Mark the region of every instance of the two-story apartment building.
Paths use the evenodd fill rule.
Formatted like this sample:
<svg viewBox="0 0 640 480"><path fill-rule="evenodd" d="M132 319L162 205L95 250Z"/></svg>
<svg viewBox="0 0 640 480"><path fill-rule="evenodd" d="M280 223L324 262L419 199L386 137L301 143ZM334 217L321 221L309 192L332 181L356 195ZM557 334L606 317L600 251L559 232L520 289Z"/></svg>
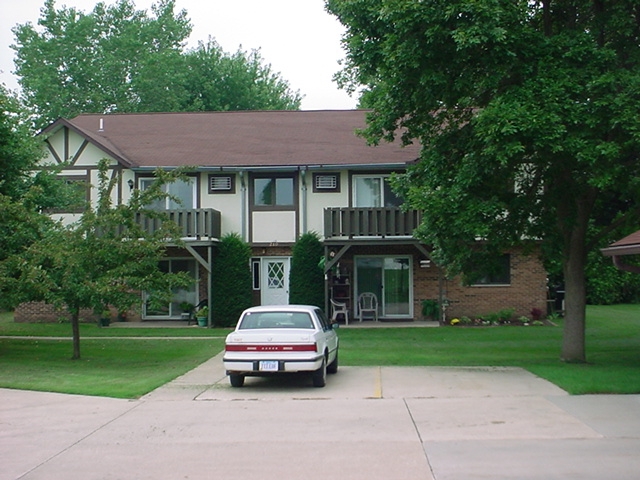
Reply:
<svg viewBox="0 0 640 480"><path fill-rule="evenodd" d="M546 275L537 257L505 253L503 273L472 286L462 285L459 279L447 279L429 257L429 248L411 235L420 221L420 212L399 210L400 201L388 185L389 174L402 171L419 157L419 147L385 143L373 147L355 133L365 126L366 111L348 111L281 111L81 115L72 119L59 119L44 131L48 152L44 164L68 163L62 174L70 181L87 184L87 199L95 201L98 161L107 158L118 181L113 201L125 203L135 188L143 189L152 181L155 168L195 167L188 180L168 185L169 192L182 202L168 200L155 207L168 210L182 229L187 248L172 248L162 267L169 271L186 271L195 278L192 289L176 292L173 303L160 310L141 309L141 319L180 319L180 302L197 303L208 296L211 267L221 235L236 231L252 246L254 304L287 304L291 246L302 233L313 231L319 233L325 245L327 306L330 297L347 304L352 319L356 314L355 302L361 292L373 292L378 299L378 317L388 320L420 319L423 299L447 300L447 316L477 315L512 307L525 316L534 308L546 309ZM21 308L15 315L25 317L35 314L34 305ZM61 213L65 221L72 221L76 212Z"/></svg>

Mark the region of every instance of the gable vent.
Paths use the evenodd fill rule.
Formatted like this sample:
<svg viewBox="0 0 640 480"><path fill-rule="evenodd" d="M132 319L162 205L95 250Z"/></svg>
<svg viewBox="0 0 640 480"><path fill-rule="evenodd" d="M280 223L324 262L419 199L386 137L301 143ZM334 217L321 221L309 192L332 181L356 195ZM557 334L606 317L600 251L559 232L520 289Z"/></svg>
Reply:
<svg viewBox="0 0 640 480"><path fill-rule="evenodd" d="M333 174L329 175L317 175L315 178L315 188L318 190L336 190L337 186L337 175Z"/></svg>
<svg viewBox="0 0 640 480"><path fill-rule="evenodd" d="M209 193L234 193L234 174L228 175L209 175Z"/></svg>

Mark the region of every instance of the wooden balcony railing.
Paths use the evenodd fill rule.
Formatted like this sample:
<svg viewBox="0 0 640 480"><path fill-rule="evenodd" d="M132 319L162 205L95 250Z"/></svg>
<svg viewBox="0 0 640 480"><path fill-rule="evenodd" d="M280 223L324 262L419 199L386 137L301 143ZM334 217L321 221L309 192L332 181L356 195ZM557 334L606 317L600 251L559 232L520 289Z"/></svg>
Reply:
<svg viewBox="0 0 640 480"><path fill-rule="evenodd" d="M421 216L419 211L413 210L405 212L398 208L327 208L324 212L324 229L325 238L342 237L352 238L357 237L382 237L412 236L415 228L420 224Z"/></svg>
<svg viewBox="0 0 640 480"><path fill-rule="evenodd" d="M221 238L221 215L219 211L212 209L190 209L188 210L167 210L166 212L171 220L177 224L182 238L193 239ZM161 225L161 221L155 218L151 218L142 214L138 214L137 221L147 232L152 233L160 229Z"/></svg>

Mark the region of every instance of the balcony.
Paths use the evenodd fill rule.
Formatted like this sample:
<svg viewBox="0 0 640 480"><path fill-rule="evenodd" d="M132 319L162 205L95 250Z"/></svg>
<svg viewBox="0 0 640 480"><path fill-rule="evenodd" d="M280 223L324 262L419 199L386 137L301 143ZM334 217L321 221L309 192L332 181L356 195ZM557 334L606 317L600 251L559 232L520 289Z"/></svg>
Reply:
<svg viewBox="0 0 640 480"><path fill-rule="evenodd" d="M166 212L170 220L176 223L180 231L181 238L195 240L203 239L220 238L221 234L221 216L220 212L214 209L191 209L187 210L167 210ZM138 214L137 221L147 232L153 233L161 228L161 219L151 218L142 214Z"/></svg>
<svg viewBox="0 0 640 480"><path fill-rule="evenodd" d="M411 237L415 228L420 224L421 218L420 212L416 210L404 211L398 208L327 208L324 212L324 235L326 239L338 237L345 237L351 239L359 237L376 237L380 238L397 237Z"/></svg>

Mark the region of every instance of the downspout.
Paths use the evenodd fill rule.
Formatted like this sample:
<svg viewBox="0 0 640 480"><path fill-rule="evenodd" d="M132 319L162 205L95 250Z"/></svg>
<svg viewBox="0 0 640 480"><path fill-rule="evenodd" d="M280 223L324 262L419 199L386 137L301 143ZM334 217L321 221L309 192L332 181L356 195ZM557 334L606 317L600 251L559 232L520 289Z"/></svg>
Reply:
<svg viewBox="0 0 640 480"><path fill-rule="evenodd" d="M213 309L212 306L212 282L213 262L212 247L210 243L207 248L208 252L208 259L209 271L207 277L208 283L207 287L208 309L208 315L207 324L210 329L213 325L212 324Z"/></svg>
<svg viewBox="0 0 640 480"><path fill-rule="evenodd" d="M246 225L247 213L246 209L247 203L247 190L245 174L244 170L239 170L239 176L241 184L241 234L244 241L248 241Z"/></svg>
<svg viewBox="0 0 640 480"><path fill-rule="evenodd" d="M302 234L306 233L307 229L307 188L306 179L307 167L303 167L301 171L302 206L301 207L301 232Z"/></svg>

